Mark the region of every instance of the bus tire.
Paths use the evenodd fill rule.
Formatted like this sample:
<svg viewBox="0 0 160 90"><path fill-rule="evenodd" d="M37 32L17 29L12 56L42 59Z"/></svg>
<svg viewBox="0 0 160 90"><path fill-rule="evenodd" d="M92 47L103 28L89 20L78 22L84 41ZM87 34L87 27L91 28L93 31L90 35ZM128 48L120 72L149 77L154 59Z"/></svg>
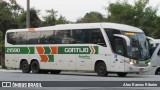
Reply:
<svg viewBox="0 0 160 90"><path fill-rule="evenodd" d="M155 73L155 75L160 75L160 68L158 68Z"/></svg>
<svg viewBox="0 0 160 90"><path fill-rule="evenodd" d="M31 64L31 69L32 73L40 73L41 72L40 67L38 61L33 61Z"/></svg>
<svg viewBox="0 0 160 90"><path fill-rule="evenodd" d="M120 72L116 74L120 77L124 77L129 73Z"/></svg>
<svg viewBox="0 0 160 90"><path fill-rule="evenodd" d="M23 60L25 61L22 61L20 65L20 69L21 69L23 73L30 73L31 69L30 70L30 66L27 61L28 60Z"/></svg>
<svg viewBox="0 0 160 90"><path fill-rule="evenodd" d="M49 73L54 74L60 74L61 70L53 70Z"/></svg>
<svg viewBox="0 0 160 90"><path fill-rule="evenodd" d="M107 65L103 62L99 62L96 66L96 72L98 76L107 76L108 74L106 66Z"/></svg>

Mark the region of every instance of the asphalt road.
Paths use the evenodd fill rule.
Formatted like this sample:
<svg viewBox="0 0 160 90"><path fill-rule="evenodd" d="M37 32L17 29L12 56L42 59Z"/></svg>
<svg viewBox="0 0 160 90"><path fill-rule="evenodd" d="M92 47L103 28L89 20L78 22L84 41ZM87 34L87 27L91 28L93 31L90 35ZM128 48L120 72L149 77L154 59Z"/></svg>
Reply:
<svg viewBox="0 0 160 90"><path fill-rule="evenodd" d="M19 70L4 70L0 69L0 81L93 81L91 82L99 81L130 81L138 81L136 82L143 81L160 81L160 76L154 75L146 75L130 74L125 77L118 77L118 76L113 74L109 74L108 77L100 77L95 74L97 73L91 73L73 72L62 72L62 73L57 75L53 74L31 74L33 73L25 74L23 73ZM0 88L0 90L34 90L138 90L136 89L145 90L160 90L160 87L97 87L93 86L95 87L55 87L31 88L16 88L18 87L10 88Z"/></svg>

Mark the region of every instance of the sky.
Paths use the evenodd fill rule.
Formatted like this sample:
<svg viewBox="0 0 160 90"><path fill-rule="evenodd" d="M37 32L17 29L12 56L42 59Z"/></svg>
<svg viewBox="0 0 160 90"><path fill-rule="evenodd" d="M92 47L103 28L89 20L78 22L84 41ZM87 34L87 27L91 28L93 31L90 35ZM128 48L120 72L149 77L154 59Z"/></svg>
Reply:
<svg viewBox="0 0 160 90"><path fill-rule="evenodd" d="M57 11L58 11L58 15L62 15L62 16L66 17L67 20L72 21L73 21L73 22L82 17L87 13L92 11L96 11L102 13L103 15L107 15L107 11L105 9L109 4L109 2L113 3L117 1L118 0L30 0L30 6L35 8L36 9L41 10L39 17L42 19L42 16L45 16L46 14L45 10L48 10L53 9ZM150 0L149 5L153 7L155 7L159 5L160 5L160 0ZM26 11L26 4L27 0L16 0L19 5L21 5ZM135 0L129 0L127 1L131 4L133 4ZM157 13L157 15L159 15L160 17L160 6L157 8L159 9ZM124 0L119 0L122 1Z"/></svg>

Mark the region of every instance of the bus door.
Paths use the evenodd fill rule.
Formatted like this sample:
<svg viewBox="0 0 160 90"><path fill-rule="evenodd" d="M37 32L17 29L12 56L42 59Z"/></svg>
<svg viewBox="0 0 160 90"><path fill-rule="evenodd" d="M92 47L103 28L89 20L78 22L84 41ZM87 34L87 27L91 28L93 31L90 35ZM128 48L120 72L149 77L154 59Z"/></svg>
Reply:
<svg viewBox="0 0 160 90"><path fill-rule="evenodd" d="M124 70L125 64L124 66L125 62L124 64L125 56L124 58L125 52L124 46L125 48L123 41L123 39L121 38L115 38L115 39L114 43L115 41L114 50L116 54L114 56L113 62L114 70L118 72L124 72Z"/></svg>

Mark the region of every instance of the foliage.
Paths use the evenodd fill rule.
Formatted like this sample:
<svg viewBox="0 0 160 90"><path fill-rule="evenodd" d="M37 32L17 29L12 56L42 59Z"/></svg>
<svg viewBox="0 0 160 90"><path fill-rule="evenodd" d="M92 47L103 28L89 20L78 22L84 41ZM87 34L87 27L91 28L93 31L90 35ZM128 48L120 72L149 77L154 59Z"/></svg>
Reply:
<svg viewBox="0 0 160 90"><path fill-rule="evenodd" d="M160 29L160 17L156 15L158 9L156 7L154 8L148 5L149 1L150 0L139 0L135 1L134 5L129 4L127 0L124 0L122 3L121 0L117 0L117 2L115 3L109 3L109 6L105 8L108 13L107 17L103 16L101 13L94 11L86 13L83 17L77 20L77 23L82 23L101 22L106 22L104 21L110 22L121 23L131 25L142 29L147 34L145 35L151 36L155 38L160 38L160 33L159 35ZM9 2L7 2L4 0L0 0L0 29L4 35L7 29L16 28L25 28L26 26L26 11L18 4L17 4L16 0L9 0ZM33 8L30 11L31 23L31 27L48 26L59 24L62 24L69 23L64 16L60 15L58 15L58 11L54 11L53 9L49 10L46 10L47 15L43 17L43 21L42 22L38 16L38 15L40 11L37 10Z"/></svg>
<svg viewBox="0 0 160 90"><path fill-rule="evenodd" d="M0 50L2 48L4 44L3 43L2 36L3 38L3 34L0 30Z"/></svg>
<svg viewBox="0 0 160 90"><path fill-rule="evenodd" d="M3 0L0 0L0 30L3 34L2 40L3 39L4 41L4 38L6 30L13 28L18 28L18 23L17 25L16 19L19 14L20 13L24 10L23 9L20 5L17 4L16 0L10 0L10 2L7 2Z"/></svg>
<svg viewBox="0 0 160 90"><path fill-rule="evenodd" d="M157 26L156 29L152 34L153 37L155 38L159 38L160 40L160 17L157 17L157 23L156 21Z"/></svg>
<svg viewBox="0 0 160 90"><path fill-rule="evenodd" d="M30 27L32 27L33 28L42 26L42 22L38 16L39 10L37 10L33 8L31 8L30 11ZM26 11L22 12L17 18L17 20L19 28L26 28Z"/></svg>
<svg viewBox="0 0 160 90"><path fill-rule="evenodd" d="M46 14L47 13L49 14L43 17L44 20L43 25L46 26L52 26L58 24L64 24L69 22L65 19L66 18L61 15L60 15L59 19L57 14L58 12L59 11L55 11L52 9L50 10L46 10Z"/></svg>
<svg viewBox="0 0 160 90"><path fill-rule="evenodd" d="M56 22L56 24L66 24L70 22L68 21L67 21L65 17L61 15L60 16Z"/></svg>
<svg viewBox="0 0 160 90"><path fill-rule="evenodd" d="M53 10L53 9L49 10L46 10L46 13L50 14L48 15L43 17L44 21L45 22L43 22L45 26L55 25L56 23L57 13L58 12Z"/></svg>
<svg viewBox="0 0 160 90"><path fill-rule="evenodd" d="M156 16L157 9L153 9L153 8L148 6L149 0L139 0L133 5L128 4L128 2L126 0L121 3L122 2L118 1L115 3L110 3L108 8L107 9L109 13L109 15L107 19L109 22L113 22L126 24L141 28L146 34L146 35L151 36L153 35L151 33L155 31L156 30L157 15Z"/></svg>
<svg viewBox="0 0 160 90"><path fill-rule="evenodd" d="M105 19L102 14L98 12L92 11L93 12L86 13L86 15L84 17L77 20L78 23L83 23L81 22L86 23L97 22L101 22L105 21Z"/></svg>

